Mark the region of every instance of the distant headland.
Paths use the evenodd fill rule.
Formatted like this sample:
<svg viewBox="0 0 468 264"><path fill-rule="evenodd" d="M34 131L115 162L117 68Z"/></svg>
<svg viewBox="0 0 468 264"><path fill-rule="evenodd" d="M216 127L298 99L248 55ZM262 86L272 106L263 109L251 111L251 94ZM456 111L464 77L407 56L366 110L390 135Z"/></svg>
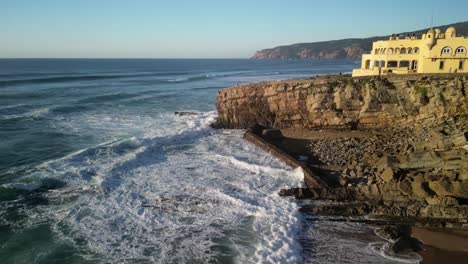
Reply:
<svg viewBox="0 0 468 264"><path fill-rule="evenodd" d="M372 45L375 41L388 39L391 35L366 38L354 38L307 43L301 43L260 50L255 53L252 57L252 59L346 59L344 58L355 59L361 58L362 54L369 52L372 48ZM466 21L437 27L444 31L450 27L456 27L458 35L466 36L468 33L468 21ZM406 36L415 34L419 36L426 32L430 29L428 28L416 31L399 33L398 35Z"/></svg>

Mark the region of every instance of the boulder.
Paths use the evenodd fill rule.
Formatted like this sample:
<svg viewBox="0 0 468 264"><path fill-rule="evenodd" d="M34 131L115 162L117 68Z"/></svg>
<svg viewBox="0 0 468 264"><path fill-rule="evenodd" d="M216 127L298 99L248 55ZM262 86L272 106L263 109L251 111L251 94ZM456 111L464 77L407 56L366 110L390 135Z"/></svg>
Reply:
<svg viewBox="0 0 468 264"><path fill-rule="evenodd" d="M270 140L279 139L283 138L283 134L282 134L281 130L277 129L264 129L261 134L262 134L262 136Z"/></svg>
<svg viewBox="0 0 468 264"><path fill-rule="evenodd" d="M176 115L181 116L191 116L200 115L200 113L196 112L191 112L181 111L177 111L173 113Z"/></svg>
<svg viewBox="0 0 468 264"><path fill-rule="evenodd" d="M394 172L392 168L388 167L387 168L383 170L383 171L380 175L380 177L383 181L388 183L394 179Z"/></svg>
<svg viewBox="0 0 468 264"><path fill-rule="evenodd" d="M411 184L412 194L419 198L425 198L430 196L431 195L427 187L427 183L426 183L422 181L415 181L411 182Z"/></svg>
<svg viewBox="0 0 468 264"><path fill-rule="evenodd" d="M384 227L374 230L375 234L384 239L391 242L396 242L400 237L405 236L409 236L412 229L408 226L384 226Z"/></svg>
<svg viewBox="0 0 468 264"><path fill-rule="evenodd" d="M462 168L460 171L460 173L458 177L459 180L464 181L468 181L468 168Z"/></svg>
<svg viewBox="0 0 468 264"><path fill-rule="evenodd" d="M292 188L290 189L281 189L279 192L279 196L293 196L297 199L314 198L315 196L315 195L312 191L307 188Z"/></svg>
<svg viewBox="0 0 468 264"><path fill-rule="evenodd" d="M452 196L462 198L468 198L468 181L459 181L451 182L446 179L442 179L444 180L436 181L430 181L429 184L429 188L435 193L440 196Z"/></svg>
<svg viewBox="0 0 468 264"><path fill-rule="evenodd" d="M398 239L395 243L391 245L390 250L397 254L406 254L419 251L422 250L422 243L418 240L414 238L407 236L403 236Z"/></svg>
<svg viewBox="0 0 468 264"><path fill-rule="evenodd" d="M434 196L432 197L428 197L426 198L426 202L430 205L449 206L459 205L459 203L457 199L453 197L449 196Z"/></svg>
<svg viewBox="0 0 468 264"><path fill-rule="evenodd" d="M391 167L398 163L399 161L394 157L390 157L387 155L382 156L379 160L375 165L377 169L378 172L383 172L386 168Z"/></svg>
<svg viewBox="0 0 468 264"><path fill-rule="evenodd" d="M413 191L412 187L411 182L407 181L403 181L398 184L398 186L399 190L406 195L411 195Z"/></svg>

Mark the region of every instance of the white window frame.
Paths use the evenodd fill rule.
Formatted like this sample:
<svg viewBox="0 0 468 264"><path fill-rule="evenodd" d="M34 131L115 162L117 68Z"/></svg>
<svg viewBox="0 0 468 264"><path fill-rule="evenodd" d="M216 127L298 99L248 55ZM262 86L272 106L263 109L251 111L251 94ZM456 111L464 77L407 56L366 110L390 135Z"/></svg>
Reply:
<svg viewBox="0 0 468 264"><path fill-rule="evenodd" d="M452 49L449 47L444 47L442 50L442 54L452 54Z"/></svg>
<svg viewBox="0 0 468 264"><path fill-rule="evenodd" d="M456 54L462 54L466 53L466 48L464 47L458 47L456 50Z"/></svg>

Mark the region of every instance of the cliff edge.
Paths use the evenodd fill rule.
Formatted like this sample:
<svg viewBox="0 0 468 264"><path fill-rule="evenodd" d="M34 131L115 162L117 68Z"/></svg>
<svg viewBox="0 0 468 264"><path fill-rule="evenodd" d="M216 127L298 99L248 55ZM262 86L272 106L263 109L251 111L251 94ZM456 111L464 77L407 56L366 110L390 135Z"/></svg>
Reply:
<svg viewBox="0 0 468 264"><path fill-rule="evenodd" d="M419 120L444 118L467 114L467 105L466 88L468 84L468 75L452 75L398 75L385 77L354 78L347 76L329 76L300 80L265 82L238 86L226 89L220 91L217 98L217 110L219 115L217 126L224 128L246 128L256 125L260 125L271 128L303 128L312 129L333 128L348 129L384 127L398 123L411 123Z"/></svg>
<svg viewBox="0 0 468 264"><path fill-rule="evenodd" d="M468 115L466 91L468 75L416 75L354 78L347 76L328 76L299 80L265 82L233 87L219 91L217 101L218 119L214 126L220 128L257 128L246 133L255 133L262 145L269 144L300 161L316 180L312 181L306 179L307 190L286 190L282 194L289 194L317 199L335 200L341 202L337 204L306 206L301 211L317 214L386 217L395 217L413 221L424 219L432 223L434 218L439 225L468 227Z"/></svg>

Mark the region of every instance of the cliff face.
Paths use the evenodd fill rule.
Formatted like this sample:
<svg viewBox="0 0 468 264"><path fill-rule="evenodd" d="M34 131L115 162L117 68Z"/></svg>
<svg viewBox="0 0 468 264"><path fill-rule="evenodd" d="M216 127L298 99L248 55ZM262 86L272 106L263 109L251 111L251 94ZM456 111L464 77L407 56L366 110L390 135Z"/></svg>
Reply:
<svg viewBox="0 0 468 264"><path fill-rule="evenodd" d="M334 77L323 77L305 80L293 81L266 82L233 87L220 91L217 100L217 108L219 116L217 126L227 128L247 128L257 124L273 128L306 128L310 129L329 128L367 128L384 127L393 123L408 123L429 118L446 117L467 113L467 105L466 88L468 84L468 75L424 76L394 76L386 78L372 77L368 78Z"/></svg>
<svg viewBox="0 0 468 264"><path fill-rule="evenodd" d="M453 75L426 75L353 78L344 76L332 76L293 81L265 82L228 88L219 92L217 106L219 116L216 126L224 128L243 128L254 127L258 138L278 147L293 157L305 158L304 166L314 177L305 175L305 181L312 198L345 201L345 205L304 208L302 210L323 214L338 214L404 217L415 219L429 218L433 220L452 222L467 228L468 206L468 103L466 95L468 75ZM262 146L269 143L256 144Z"/></svg>
<svg viewBox="0 0 468 264"><path fill-rule="evenodd" d="M352 58L356 59L361 57L361 55L371 49L372 45L372 41L354 40L341 40L335 41L306 44L299 44L279 47L257 51L252 58L255 59L335 59Z"/></svg>

